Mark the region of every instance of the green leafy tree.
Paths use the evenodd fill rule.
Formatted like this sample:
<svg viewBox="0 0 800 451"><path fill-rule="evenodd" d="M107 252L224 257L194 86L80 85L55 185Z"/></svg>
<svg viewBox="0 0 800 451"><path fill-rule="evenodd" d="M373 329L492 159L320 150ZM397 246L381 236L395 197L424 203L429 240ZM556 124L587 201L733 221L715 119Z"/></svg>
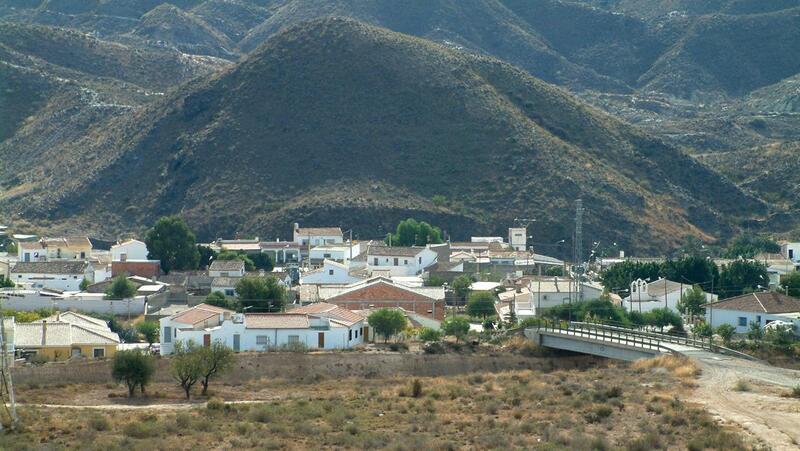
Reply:
<svg viewBox="0 0 800 451"><path fill-rule="evenodd" d="M180 217L176 216L161 217L153 227L146 233L145 242L149 251L149 258L160 260L162 269L167 273L173 270L188 270L198 268L200 260L200 253L197 247L194 234Z"/></svg>
<svg viewBox="0 0 800 451"><path fill-rule="evenodd" d="M800 297L800 272L795 271L791 273L781 276L781 286L785 293L790 296L796 297Z"/></svg>
<svg viewBox="0 0 800 451"><path fill-rule="evenodd" d="M242 305L238 300L227 297L221 292L215 291L206 296L204 303L214 306L230 310L237 311L242 311Z"/></svg>
<svg viewBox="0 0 800 451"><path fill-rule="evenodd" d="M430 328L425 327L420 330L418 337L421 341L426 342L430 342L437 341L441 339L441 332L437 330Z"/></svg>
<svg viewBox="0 0 800 451"><path fill-rule="evenodd" d="M709 282L712 280L719 280L719 270L716 264L710 259L699 256L689 256L679 259L666 261L662 266L662 275L672 281L698 284Z"/></svg>
<svg viewBox="0 0 800 451"><path fill-rule="evenodd" d="M678 329L682 329L683 323L679 315L673 311L667 308L659 308L646 313L645 316L645 320L646 324L656 327L659 327L661 331L667 326L672 326Z"/></svg>
<svg viewBox="0 0 800 451"><path fill-rule="evenodd" d="M243 308L252 308L253 311L270 312L275 312L282 311L287 301L287 292L285 287L280 283L276 277L272 276L268 277L245 277L240 279L237 283L235 289Z"/></svg>
<svg viewBox="0 0 800 451"><path fill-rule="evenodd" d="M274 268L274 262L272 258L269 254L263 253L259 253L254 255L249 256L255 265L256 269L262 269L267 272L271 272Z"/></svg>
<svg viewBox="0 0 800 451"><path fill-rule="evenodd" d="M794 325L788 326L780 326L768 329L764 335L765 341L779 350L787 354L792 351L792 347L796 340L794 333Z"/></svg>
<svg viewBox="0 0 800 451"><path fill-rule="evenodd" d="M711 325L705 322L697 323L693 328L693 334L698 337L703 338L707 338L712 336L714 331Z"/></svg>
<svg viewBox="0 0 800 451"><path fill-rule="evenodd" d="M137 290L135 285L123 275L121 275L114 278L113 280L106 290L106 298L114 300L129 299L135 296Z"/></svg>
<svg viewBox="0 0 800 451"><path fill-rule="evenodd" d="M748 329L747 335L750 340L756 341L760 341L764 336L764 332L760 325L755 322L751 322Z"/></svg>
<svg viewBox="0 0 800 451"><path fill-rule="evenodd" d="M600 276L603 286L610 291L621 290L627 290L632 282L637 279L647 279L654 280L658 279L661 274L661 267L658 263L644 262L625 261L615 264L602 271Z"/></svg>
<svg viewBox="0 0 800 451"><path fill-rule="evenodd" d="M457 341L462 340L468 333L470 329L470 324L468 318L461 316L457 316L455 317L447 318L442 323L442 330L445 335L455 337Z"/></svg>
<svg viewBox="0 0 800 451"><path fill-rule="evenodd" d="M724 344L729 345L735 332L735 327L729 324L723 324L718 326L716 330L716 334L722 338Z"/></svg>
<svg viewBox="0 0 800 451"><path fill-rule="evenodd" d="M91 283L88 279L84 278L81 283L80 282L79 289L82 291L86 291L87 287L88 288Z"/></svg>
<svg viewBox="0 0 800 451"><path fill-rule="evenodd" d="M174 350L171 365L171 373L174 380L178 382L185 393L186 399L190 399L191 389L202 376L204 367L201 358L201 348L191 340L187 342L176 341L174 345Z"/></svg>
<svg viewBox="0 0 800 451"><path fill-rule="evenodd" d="M160 327L158 322L152 321L141 321L136 326L136 330L144 337L147 342L151 345L159 340L159 331Z"/></svg>
<svg viewBox="0 0 800 451"><path fill-rule="evenodd" d="M556 277L562 277L564 274L564 270L562 266L549 266L544 272L545 276Z"/></svg>
<svg viewBox="0 0 800 451"><path fill-rule="evenodd" d="M447 281L443 278L435 275L430 275L428 279L426 280L425 281L425 286L443 286L443 284Z"/></svg>
<svg viewBox="0 0 800 451"><path fill-rule="evenodd" d="M485 320L487 317L495 314L495 301L496 297L493 293L484 291L470 293L466 309L469 315L475 317L480 317Z"/></svg>
<svg viewBox="0 0 800 451"><path fill-rule="evenodd" d="M460 275L453 280L452 284L452 288L455 295L459 302L464 302L467 298L470 292L470 287L473 283L473 279L467 275Z"/></svg>
<svg viewBox="0 0 800 451"><path fill-rule="evenodd" d="M199 269L206 269L210 266L211 262L218 258L217 257L218 253L210 247L202 245L197 245L199 256Z"/></svg>
<svg viewBox="0 0 800 451"><path fill-rule="evenodd" d="M256 269L256 265L250 257L245 254L228 251L223 251L216 256L217 260L226 261L235 260L239 260L245 263L245 271L253 271Z"/></svg>
<svg viewBox="0 0 800 451"><path fill-rule="evenodd" d="M217 340L211 346L199 348L201 367L200 371L201 375L202 394L206 396L210 379L223 373L231 369L234 364L234 358L233 351L229 348L221 341Z"/></svg>
<svg viewBox="0 0 800 451"><path fill-rule="evenodd" d="M384 343L388 342L389 338L396 335L400 332L405 329L407 322L405 317L401 311L392 309L382 309L372 312L368 317L368 324L374 329L375 333L384 337Z"/></svg>
<svg viewBox="0 0 800 451"><path fill-rule="evenodd" d="M1 275L0 276L0 288L12 288L15 286L14 282L9 279L5 278L5 276Z"/></svg>
<svg viewBox="0 0 800 451"><path fill-rule="evenodd" d="M769 279L766 266L763 263L743 260L736 260L727 265L723 265L720 276L719 293L724 298L731 297L758 290L759 286L764 287L768 287Z"/></svg>
<svg viewBox="0 0 800 451"><path fill-rule="evenodd" d="M396 229L396 233L387 235L386 243L395 246L424 246L428 244L437 244L442 243L441 231L438 227L434 227L426 222L419 222L410 218L399 223Z"/></svg>
<svg viewBox="0 0 800 451"><path fill-rule="evenodd" d="M730 243L723 254L724 257L732 259L743 258L747 259L755 257L758 254L763 252L768 253L776 253L780 252L780 245L774 241L766 237L749 234L744 234L736 237Z"/></svg>
<svg viewBox="0 0 800 451"><path fill-rule="evenodd" d="M136 388L139 387L141 392L145 393L145 386L151 381L155 371L155 365L152 357L144 353L138 349L117 351L114 355L112 363L112 376L116 381L125 383L128 389L128 396L132 397Z"/></svg>
<svg viewBox="0 0 800 451"><path fill-rule="evenodd" d="M706 294L699 285L694 285L691 290L689 290L683 294L676 307L680 312L693 318L698 315L705 314L705 308L701 306L706 303Z"/></svg>
<svg viewBox="0 0 800 451"><path fill-rule="evenodd" d="M16 255L18 254L18 250L17 246L15 242L12 241L7 244L6 248L6 252L10 255Z"/></svg>

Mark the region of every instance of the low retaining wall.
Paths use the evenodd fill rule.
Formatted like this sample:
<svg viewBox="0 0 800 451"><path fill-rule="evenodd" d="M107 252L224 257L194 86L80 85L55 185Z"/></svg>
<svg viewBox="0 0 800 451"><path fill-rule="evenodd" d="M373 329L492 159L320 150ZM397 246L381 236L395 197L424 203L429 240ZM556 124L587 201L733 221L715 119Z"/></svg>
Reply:
<svg viewBox="0 0 800 451"><path fill-rule="evenodd" d="M40 309L52 309L62 311L67 311L72 310L82 312L90 312L104 314L124 315L129 313L132 315L137 316L145 312L145 306L146 302L144 297L128 300L72 299L56 299L52 297L44 296L29 296L24 298L20 298L9 295L7 299L3 299L3 309L19 311L32 311Z"/></svg>
<svg viewBox="0 0 800 451"><path fill-rule="evenodd" d="M235 384L265 378L310 381L320 376L326 378L404 376L440 376L478 372L492 372L527 369L548 371L556 369L583 368L596 365L604 360L591 356L577 356L546 358L503 354L480 354L472 355L450 354L437 355L396 353L384 353L339 352L311 354L285 353L250 353L237 355L236 367L224 375L224 383ZM41 366L17 367L12 369L14 384L35 384L41 386L84 383L106 383L110 381L111 361L96 361L76 363L54 363ZM172 382L169 370L170 357L157 358L156 382Z"/></svg>

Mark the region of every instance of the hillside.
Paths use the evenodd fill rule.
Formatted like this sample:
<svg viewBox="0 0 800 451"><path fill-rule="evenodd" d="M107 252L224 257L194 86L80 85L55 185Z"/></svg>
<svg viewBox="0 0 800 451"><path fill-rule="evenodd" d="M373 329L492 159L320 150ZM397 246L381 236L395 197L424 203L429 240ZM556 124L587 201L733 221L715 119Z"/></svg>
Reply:
<svg viewBox="0 0 800 451"><path fill-rule="evenodd" d="M42 168L19 182L22 187L7 187L3 207L8 213L30 217L44 214L50 221L110 234L127 224L148 225L159 215L181 211L204 238L244 231L265 236L284 233L294 220L323 220L329 224L356 225L361 234L385 231L399 219L411 215L438 220L457 238L474 232L499 233L521 214L539 218L537 229L543 239L560 239L571 222L576 197L585 199L587 235L639 249L662 249L689 234L711 239L731 233L737 218L752 218L767 212L762 204L678 151L597 110L503 62L452 50L421 40L344 19L324 19L293 27L278 34L234 68L222 74L190 84L155 104L87 131L87 137L8 164L6 174L31 166ZM427 201L437 194L447 197L444 207ZM9 149L0 147L0 159L8 156Z"/></svg>

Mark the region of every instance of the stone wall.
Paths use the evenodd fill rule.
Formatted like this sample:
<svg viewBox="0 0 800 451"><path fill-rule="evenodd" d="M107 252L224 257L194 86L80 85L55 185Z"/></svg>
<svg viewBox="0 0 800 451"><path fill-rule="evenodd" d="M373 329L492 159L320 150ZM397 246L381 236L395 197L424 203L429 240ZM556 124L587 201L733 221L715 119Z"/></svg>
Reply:
<svg viewBox="0 0 800 451"><path fill-rule="evenodd" d="M236 367L224 375L224 382L232 384L243 383L252 380L282 378L300 381L311 381L318 377L333 379L351 377L418 376L438 376L464 374L475 372L493 372L523 369L544 370L580 368L602 364L602 359L589 356L577 356L546 358L521 356L508 354L476 355L447 354L435 355L400 353L377 353L345 352L300 354L299 353L245 353L237 355ZM12 369L14 384L35 384L41 386L84 383L106 383L110 381L111 361L90 361L92 362L52 363L41 366L16 367ZM169 370L170 358L157 358L156 382L172 382Z"/></svg>

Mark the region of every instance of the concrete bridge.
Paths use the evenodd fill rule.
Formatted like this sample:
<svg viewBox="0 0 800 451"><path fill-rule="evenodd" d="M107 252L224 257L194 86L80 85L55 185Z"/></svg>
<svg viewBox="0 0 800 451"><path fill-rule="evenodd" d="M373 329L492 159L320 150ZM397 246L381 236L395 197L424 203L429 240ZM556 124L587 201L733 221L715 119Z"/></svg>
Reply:
<svg viewBox="0 0 800 451"><path fill-rule="evenodd" d="M578 322L571 322L566 324L558 324L551 326L542 325L526 329L524 334L540 346L628 361L652 357L662 354L675 354L686 355L701 351L723 354L751 360L756 360L748 355L713 344L707 341L684 337L622 327L601 324Z"/></svg>

